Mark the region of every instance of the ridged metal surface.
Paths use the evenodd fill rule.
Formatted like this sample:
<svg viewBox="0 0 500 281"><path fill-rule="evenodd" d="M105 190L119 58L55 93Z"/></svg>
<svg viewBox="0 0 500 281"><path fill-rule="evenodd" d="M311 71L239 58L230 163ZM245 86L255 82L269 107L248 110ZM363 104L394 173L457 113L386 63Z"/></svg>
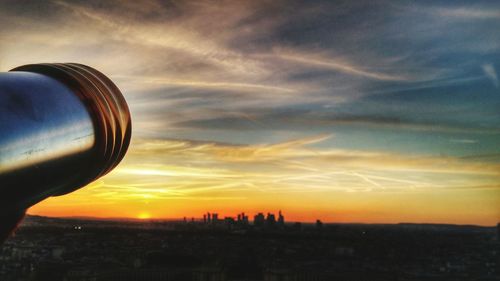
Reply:
<svg viewBox="0 0 500 281"><path fill-rule="evenodd" d="M120 91L106 76L94 69L80 64L66 63L68 64L37 64L21 66L7 73L0 73L0 209L17 209L26 208L37 202L50 196L68 193L89 183L111 171L123 158L129 145L131 134L131 123L129 109Z"/></svg>

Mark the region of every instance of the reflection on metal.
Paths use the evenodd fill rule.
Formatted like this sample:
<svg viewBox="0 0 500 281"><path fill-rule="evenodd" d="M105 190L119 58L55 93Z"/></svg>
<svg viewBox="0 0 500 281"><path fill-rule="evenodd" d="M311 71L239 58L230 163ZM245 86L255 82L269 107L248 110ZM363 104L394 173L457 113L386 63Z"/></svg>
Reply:
<svg viewBox="0 0 500 281"><path fill-rule="evenodd" d="M79 64L35 64L22 66L5 73L0 73L0 210L17 209L24 209L50 196L68 193L87 184L112 170L123 158L130 142L131 130L131 122L128 107L118 88L106 77L95 69Z"/></svg>

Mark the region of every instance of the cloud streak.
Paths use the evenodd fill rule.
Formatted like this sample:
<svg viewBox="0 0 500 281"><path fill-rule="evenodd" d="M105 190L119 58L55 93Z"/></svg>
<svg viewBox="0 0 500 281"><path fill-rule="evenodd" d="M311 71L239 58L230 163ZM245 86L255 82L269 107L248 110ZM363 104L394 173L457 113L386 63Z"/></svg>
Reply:
<svg viewBox="0 0 500 281"><path fill-rule="evenodd" d="M485 64L481 66L483 70L485 75L490 79L496 88L497 88L500 86L497 74L495 69L493 65L491 64Z"/></svg>
<svg viewBox="0 0 500 281"><path fill-rule="evenodd" d="M361 67L363 66L356 65L351 62L349 62L342 58L333 58L317 56L307 56L296 54L292 52L288 51L283 51L279 50L275 52L275 56L280 59L305 65L333 70L352 75L357 76L373 79L385 81L406 81L411 79L404 76L387 74L379 72L370 71Z"/></svg>
<svg viewBox="0 0 500 281"><path fill-rule="evenodd" d="M401 192L410 191L414 188L429 189L440 187L452 188L456 186L462 187L466 185L476 186L500 179L500 167L498 163L472 161L451 157L413 157L374 151L357 151L334 149L320 149L311 147L326 140L330 136L317 136L268 145L235 145L174 140L141 140L133 144L134 149L124 165L117 169L116 178L111 175L107 181L125 181L132 185L134 176L141 175L141 192L145 185L168 190L185 186L178 192L185 193L206 191L205 187L198 190L197 186L210 186L210 189L223 189L229 192L236 187L246 189L259 186L261 192L278 191L284 194L288 191L311 191L326 192L334 190L353 191L382 191L386 188L397 188ZM414 180L414 175L426 176L427 180ZM484 183L476 180L479 175L484 176ZM365 189L367 181L372 188ZM140 164L139 158L145 164Z"/></svg>

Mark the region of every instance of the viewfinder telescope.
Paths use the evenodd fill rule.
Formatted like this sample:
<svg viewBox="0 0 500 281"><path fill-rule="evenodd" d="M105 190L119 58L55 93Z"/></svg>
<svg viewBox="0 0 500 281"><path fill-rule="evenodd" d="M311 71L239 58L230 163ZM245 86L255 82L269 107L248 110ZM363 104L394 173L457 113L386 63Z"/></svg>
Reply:
<svg viewBox="0 0 500 281"><path fill-rule="evenodd" d="M81 64L65 63L61 64L35 64L20 66L0 75L0 224L4 224L1 218L15 214L23 214L27 208L51 196L63 195L84 186L111 171L123 158L129 145L131 134L131 122L129 110L125 100L120 91L111 80L97 70Z"/></svg>

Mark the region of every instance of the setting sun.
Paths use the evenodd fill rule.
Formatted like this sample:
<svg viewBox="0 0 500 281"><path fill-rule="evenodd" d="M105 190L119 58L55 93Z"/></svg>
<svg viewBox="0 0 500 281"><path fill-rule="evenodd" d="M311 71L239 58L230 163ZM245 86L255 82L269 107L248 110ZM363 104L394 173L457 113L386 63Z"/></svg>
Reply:
<svg viewBox="0 0 500 281"><path fill-rule="evenodd" d="M140 213L137 217L138 219L147 220L145 219L150 219L151 217L151 215L150 214L146 212L144 212Z"/></svg>

